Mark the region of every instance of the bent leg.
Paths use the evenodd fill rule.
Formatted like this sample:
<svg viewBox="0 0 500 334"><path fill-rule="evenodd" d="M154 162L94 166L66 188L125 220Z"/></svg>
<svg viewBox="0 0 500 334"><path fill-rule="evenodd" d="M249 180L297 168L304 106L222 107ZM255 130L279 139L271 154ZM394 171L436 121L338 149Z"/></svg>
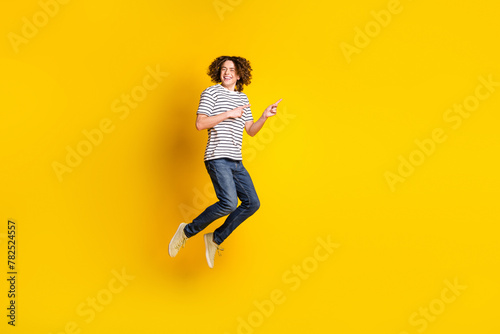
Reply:
<svg viewBox="0 0 500 334"><path fill-rule="evenodd" d="M237 195L241 201L241 205L228 216L223 225L222 225L214 231L214 242L220 245L240 224L256 212L261 205L251 178L241 161L236 165L238 166L234 174L234 179Z"/></svg>
<svg viewBox="0 0 500 334"><path fill-rule="evenodd" d="M215 220L231 213L236 209L238 203L236 186L233 177L233 172L230 164L229 164L223 159L207 160L205 164L212 181L216 195L219 201L206 208L203 212L190 223L185 226L184 231L185 235L189 238L195 235L204 229Z"/></svg>

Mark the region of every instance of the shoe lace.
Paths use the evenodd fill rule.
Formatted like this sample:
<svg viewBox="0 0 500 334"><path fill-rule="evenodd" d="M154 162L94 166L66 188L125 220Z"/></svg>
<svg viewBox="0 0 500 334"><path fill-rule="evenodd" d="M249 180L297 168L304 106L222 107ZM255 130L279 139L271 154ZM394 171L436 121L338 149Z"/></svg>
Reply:
<svg viewBox="0 0 500 334"><path fill-rule="evenodd" d="M185 247L186 242L187 238L182 238L175 244L174 248L178 250L182 247Z"/></svg>
<svg viewBox="0 0 500 334"><path fill-rule="evenodd" d="M216 246L217 248L216 249L219 256L223 256L222 255L221 251L225 251L223 250L225 249L218 246Z"/></svg>

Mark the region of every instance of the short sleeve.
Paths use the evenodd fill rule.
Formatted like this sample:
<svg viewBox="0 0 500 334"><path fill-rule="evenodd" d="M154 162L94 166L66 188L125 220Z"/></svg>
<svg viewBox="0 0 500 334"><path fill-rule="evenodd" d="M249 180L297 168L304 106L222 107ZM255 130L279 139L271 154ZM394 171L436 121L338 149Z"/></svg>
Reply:
<svg viewBox="0 0 500 334"><path fill-rule="evenodd" d="M216 100L214 96L210 93L208 89L205 89L201 94L197 114L203 114L208 116L212 116L212 115Z"/></svg>
<svg viewBox="0 0 500 334"><path fill-rule="evenodd" d="M249 121L253 121L253 116L250 107L245 107L247 108L244 108L243 118L245 122ZM245 93L243 96L245 102L243 103L248 104L250 103Z"/></svg>

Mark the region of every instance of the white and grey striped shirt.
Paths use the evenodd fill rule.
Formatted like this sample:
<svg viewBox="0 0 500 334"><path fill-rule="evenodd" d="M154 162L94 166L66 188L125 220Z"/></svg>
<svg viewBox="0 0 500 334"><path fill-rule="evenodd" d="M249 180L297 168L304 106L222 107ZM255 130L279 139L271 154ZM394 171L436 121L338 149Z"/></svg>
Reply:
<svg viewBox="0 0 500 334"><path fill-rule="evenodd" d="M239 118L230 118L223 121L208 130L208 139L204 157L204 161L221 158L229 158L235 160L242 160L241 148L242 146L242 139L245 122L254 120L249 106L243 109L243 115ZM224 87L220 84L216 84L205 89L201 94L197 114L201 114L209 116L214 116L243 105L249 104L248 98L244 92L231 91Z"/></svg>

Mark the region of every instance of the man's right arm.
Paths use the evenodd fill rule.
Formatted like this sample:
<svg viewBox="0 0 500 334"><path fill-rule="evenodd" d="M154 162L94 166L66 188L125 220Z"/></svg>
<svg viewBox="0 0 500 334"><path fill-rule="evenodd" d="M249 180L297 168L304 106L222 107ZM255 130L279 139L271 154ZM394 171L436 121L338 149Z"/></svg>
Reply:
<svg viewBox="0 0 500 334"><path fill-rule="evenodd" d="M223 121L229 118L237 118L242 117L243 113L243 109L250 106L248 103L247 105L241 106L219 114L214 116L209 116L202 114L198 114L196 120L196 130L202 130L211 128Z"/></svg>
<svg viewBox="0 0 500 334"><path fill-rule="evenodd" d="M228 112L226 112L213 116L209 116L202 114L198 114L196 120L196 129L198 130L202 130L211 128L228 118L227 113Z"/></svg>

